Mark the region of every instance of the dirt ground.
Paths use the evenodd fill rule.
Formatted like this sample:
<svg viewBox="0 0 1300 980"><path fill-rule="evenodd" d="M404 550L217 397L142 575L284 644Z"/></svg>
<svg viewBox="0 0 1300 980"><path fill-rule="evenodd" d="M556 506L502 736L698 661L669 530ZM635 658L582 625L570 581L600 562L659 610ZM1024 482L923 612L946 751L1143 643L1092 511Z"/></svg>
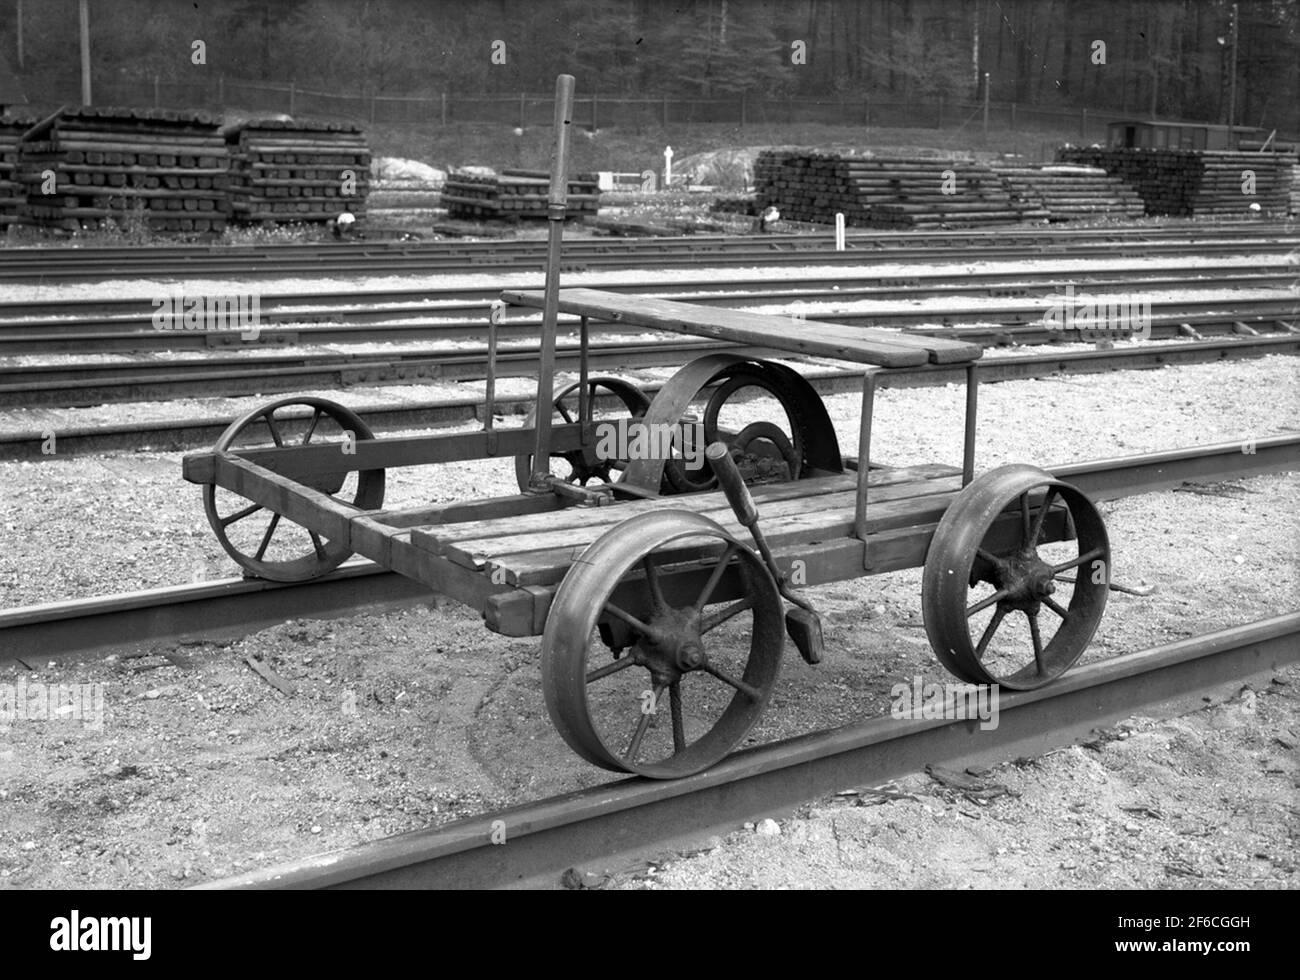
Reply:
<svg viewBox="0 0 1300 980"><path fill-rule="evenodd" d="M609 775L579 762L550 727L540 690L537 640L495 637L459 605L435 606L327 622L292 621L232 643L200 643L75 664L0 664L0 685L22 686L29 705L44 695L34 685L83 685L103 714L58 708L0 726L0 887L148 888L190 884L604 781ZM858 808L850 796L822 803L775 835L742 835L701 858L671 864L651 877L670 885L1052 885L1217 886L1252 879L1294 886L1296 682L1289 670L1279 683L1198 715L1159 724L1139 719L1090 748L1072 749L984 777L1020 793L988 804L948 799L922 775L898 783L907 798ZM130 454L0 465L0 584L6 605L232 574L203 521L196 489L181 482L175 454ZM1103 504L1119 579L1158 585L1152 598L1113 597L1085 662L1293 609L1300 594L1300 478L1287 474ZM1012 459L1050 463L1249 438L1300 427L1295 358L992 385L981 392L980 470ZM815 597L827 614L828 660L814 669L789 656L772 703L750 740L766 741L883 713L898 679L944 680L921 629L918 570L818 588ZM895 464L952 459L959 454L961 391L954 387L881 393L873 457ZM513 483L509 466L475 462L395 480L394 504L505 492ZM855 451L856 397L828 398L846 453ZM248 657L275 673L286 693L248 666Z"/></svg>
<svg viewBox="0 0 1300 980"><path fill-rule="evenodd" d="M850 790L807 807L786 821L763 820L691 853L598 880L602 887L629 889L1024 888L1165 888L1288 889L1300 886L1296 841L1300 833L1300 668L1290 665L1258 690L1244 685L1234 697L1197 712L1165 720L1134 716L1084 744L974 772L973 788L955 788L924 772L875 787Z"/></svg>

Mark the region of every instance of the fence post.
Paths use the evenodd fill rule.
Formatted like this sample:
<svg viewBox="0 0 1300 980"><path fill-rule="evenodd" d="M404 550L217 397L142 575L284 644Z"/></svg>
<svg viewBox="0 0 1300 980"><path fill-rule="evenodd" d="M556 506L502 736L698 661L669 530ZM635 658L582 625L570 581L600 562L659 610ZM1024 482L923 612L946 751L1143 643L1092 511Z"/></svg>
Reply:
<svg viewBox="0 0 1300 980"><path fill-rule="evenodd" d="M1084 108L1081 110L1080 127L1080 137L1081 141L1086 142L1087 110L1088 109Z"/></svg>
<svg viewBox="0 0 1300 980"><path fill-rule="evenodd" d="M598 129L598 113L597 94L593 91L591 98L591 129L594 134Z"/></svg>
<svg viewBox="0 0 1300 980"><path fill-rule="evenodd" d="M373 127L376 121L376 103L377 99L375 94L373 92L370 98L370 114L369 112L370 123Z"/></svg>
<svg viewBox="0 0 1300 980"><path fill-rule="evenodd" d="M448 122L448 116L447 93L444 91L441 95L441 125L446 126Z"/></svg>
<svg viewBox="0 0 1300 980"><path fill-rule="evenodd" d="M525 125L525 93L520 92L518 122L518 128L523 129Z"/></svg>
<svg viewBox="0 0 1300 980"><path fill-rule="evenodd" d="M155 74L153 82L154 102L154 108L160 107L160 79L158 74Z"/></svg>
<svg viewBox="0 0 1300 980"><path fill-rule="evenodd" d="M289 84L289 107L288 112L290 116L295 112L296 90L296 86L295 82L291 80Z"/></svg>
<svg viewBox="0 0 1300 980"><path fill-rule="evenodd" d="M1016 129L1017 107L1016 103L1012 102L1010 109L1010 127L1013 133L1014 133Z"/></svg>
<svg viewBox="0 0 1300 980"><path fill-rule="evenodd" d="M662 101L662 125L666 127L668 125L669 105L668 98L665 96Z"/></svg>
<svg viewBox="0 0 1300 980"><path fill-rule="evenodd" d="M938 96L938 119L937 128L942 129L943 127L943 118L944 112L943 97L941 93Z"/></svg>
<svg viewBox="0 0 1300 980"><path fill-rule="evenodd" d="M218 75L218 100L218 105L224 107L225 103L224 84L224 74Z"/></svg>
<svg viewBox="0 0 1300 980"><path fill-rule="evenodd" d="M740 97L739 112L739 124L742 129L746 124L746 98L743 92Z"/></svg>

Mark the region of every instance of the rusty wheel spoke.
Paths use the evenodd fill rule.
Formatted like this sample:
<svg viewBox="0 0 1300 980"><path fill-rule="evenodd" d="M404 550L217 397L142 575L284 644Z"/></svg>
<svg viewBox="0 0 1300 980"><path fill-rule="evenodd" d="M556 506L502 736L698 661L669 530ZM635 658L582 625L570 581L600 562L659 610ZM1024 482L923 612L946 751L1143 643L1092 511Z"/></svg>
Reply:
<svg viewBox="0 0 1300 980"><path fill-rule="evenodd" d="M659 699L665 689L665 685L655 685L652 691L652 703L653 711L647 711L642 708L638 722L625 753L625 758L630 762L635 762L640 750L644 737L657 710Z"/></svg>
<svg viewBox="0 0 1300 980"><path fill-rule="evenodd" d="M267 412L263 417L266 421L275 445L279 447L284 445L283 439L273 412Z"/></svg>
<svg viewBox="0 0 1300 980"><path fill-rule="evenodd" d="M989 596L972 605L967 607L966 612L967 619L970 617L1007 597L1009 591L1005 589L1000 589Z"/></svg>
<svg viewBox="0 0 1300 980"><path fill-rule="evenodd" d="M982 659L985 652L992 638L1006 615L1006 611L1002 608L998 608L986 627L977 645L975 652L977 658Z"/></svg>
<svg viewBox="0 0 1300 980"><path fill-rule="evenodd" d="M309 531L313 546L317 556L320 560L325 560L328 556L322 541L317 532L313 531Z"/></svg>
<svg viewBox="0 0 1300 980"><path fill-rule="evenodd" d="M680 680L671 683L669 690L674 751L679 752L683 751L687 745L684 728L682 701L680 686Z"/></svg>
<svg viewBox="0 0 1300 980"><path fill-rule="evenodd" d="M1045 520L1057 492L1056 486L1050 486L1034 522L1030 535L1028 547L1037 548L1045 524Z"/></svg>
<svg viewBox="0 0 1300 980"><path fill-rule="evenodd" d="M744 597L706 616L701 620L700 633L703 635L752 606L752 601L749 597Z"/></svg>
<svg viewBox="0 0 1300 980"><path fill-rule="evenodd" d="M1101 548L1095 548L1086 553L1066 562L1052 566L1052 572L1054 576L1062 572L1077 567L1091 561L1099 559L1107 554L1107 549Z"/></svg>
<svg viewBox="0 0 1300 980"><path fill-rule="evenodd" d="M742 680L734 677L726 671L706 661L701 668L711 675L732 687L753 701L758 701L761 697L760 692Z"/></svg>
<svg viewBox="0 0 1300 980"><path fill-rule="evenodd" d="M625 656L604 666L591 671L586 674L586 683L590 684L595 681L635 665L636 661L630 656Z"/></svg>
<svg viewBox="0 0 1300 980"><path fill-rule="evenodd" d="M561 416L565 423L572 423L574 418L562 402L558 401L554 404L557 411Z"/></svg>
<svg viewBox="0 0 1300 980"><path fill-rule="evenodd" d="M322 414L321 410L318 406L314 411L309 427L302 440L301 445L306 446L310 441L320 420Z"/></svg>
<svg viewBox="0 0 1300 980"><path fill-rule="evenodd" d="M254 557L257 562L262 560L278 525L281 515L278 513L273 514L259 547Z"/></svg>
<svg viewBox="0 0 1300 980"><path fill-rule="evenodd" d="M619 607L612 602L607 601L603 608L605 612L616 617L630 626L643 636L651 636L651 630L644 622Z"/></svg>
<svg viewBox="0 0 1300 980"><path fill-rule="evenodd" d="M1039 673L1043 672L1044 665L1043 658L1043 647L1037 615L1035 612L1026 611L1026 617L1028 618L1033 646L1035 661Z"/></svg>
<svg viewBox="0 0 1300 980"><path fill-rule="evenodd" d="M1049 597L1043 597L1042 602L1058 616L1063 620L1068 617L1068 611L1053 599Z"/></svg>
<svg viewBox="0 0 1300 980"><path fill-rule="evenodd" d="M718 560L710 576L693 606L697 613L707 604L736 550L737 546L733 543L727 545Z"/></svg>
<svg viewBox="0 0 1300 980"><path fill-rule="evenodd" d="M657 565L652 561L652 556L648 553L642 558L642 565L645 572L646 583L656 610L667 609L667 603L662 592L662 586Z"/></svg>
<svg viewBox="0 0 1300 980"><path fill-rule="evenodd" d="M220 524L224 528L245 518L262 509L262 505L254 503L226 517L221 519Z"/></svg>
<svg viewBox="0 0 1300 980"><path fill-rule="evenodd" d="M1029 513L1029 494L1026 490L1019 497L1022 529L1022 548L1028 548L1030 545L1030 533L1031 525Z"/></svg>

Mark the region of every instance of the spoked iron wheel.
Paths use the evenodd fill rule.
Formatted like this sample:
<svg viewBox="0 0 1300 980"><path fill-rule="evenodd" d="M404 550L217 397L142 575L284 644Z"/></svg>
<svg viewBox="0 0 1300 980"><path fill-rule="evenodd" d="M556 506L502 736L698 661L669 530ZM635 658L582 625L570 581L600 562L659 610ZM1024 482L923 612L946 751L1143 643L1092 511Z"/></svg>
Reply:
<svg viewBox="0 0 1300 980"><path fill-rule="evenodd" d="M341 565L352 553L345 545L328 539L236 494L211 484L203 486L204 510L223 549L250 574L273 581L298 582L318 578ZM349 445L374 438L370 429L354 412L332 401L314 397L292 397L261 406L231 423L214 446L215 452L280 446L337 445L342 459L346 460ZM298 477L299 483L366 511L382 507L386 474L381 470L341 471ZM304 413L290 412L300 408L309 410Z"/></svg>
<svg viewBox="0 0 1300 980"><path fill-rule="evenodd" d="M613 377L588 378L588 420L597 420L642 417L649 405L649 399L634 385ZM590 480L598 483L610 481L614 472L623 468L627 461L616 459L602 459L596 454L597 443L594 437L592 443L584 448L551 454L550 472L564 481L585 486ZM567 423L578 421L580 416L579 381L562 389L555 397L553 419L558 422ZM517 456L515 461L517 482L521 490L528 490L534 457L530 453ZM598 413L594 407L596 398L611 394L622 403L625 413L617 411ZM535 426L536 408L528 414L526 426Z"/></svg>
<svg viewBox="0 0 1300 980"><path fill-rule="evenodd" d="M542 651L542 684L551 719L567 743L583 758L603 768L659 778L678 778L698 772L719 761L741 741L762 713L778 677L784 641L783 606L774 581L759 559L711 519L686 511L657 511L625 520L593 543L571 567L556 594L546 622ZM723 580L729 568L738 578Z"/></svg>
<svg viewBox="0 0 1300 980"><path fill-rule="evenodd" d="M742 363L724 369L712 379L713 383L722 382L710 395L703 416L703 445L708 445L721 439L721 428L745 433L744 448L791 462L791 479L797 479L804 452L797 400L786 391L777 373L761 363ZM692 472L681 460L673 459L666 464L665 473L672 487L680 492L697 492L717 488L717 478L707 466L701 471ZM740 391L770 405L773 399L780 411L776 420L769 419L744 426L738 421L754 413L727 404ZM739 438L721 441L738 442Z"/></svg>
<svg viewBox="0 0 1300 980"><path fill-rule="evenodd" d="M994 469L968 485L940 521L928 552L923 575L922 606L927 635L938 658L954 675L969 683L998 685L1021 690L1037 688L1060 676L1077 661L1096 630L1105 606L1111 572L1111 556L1105 524L1086 494L1034 467L1016 464ZM1049 522L1059 529L1063 520L1066 539L1043 544L1044 537L1061 538L1062 534L1046 535Z"/></svg>

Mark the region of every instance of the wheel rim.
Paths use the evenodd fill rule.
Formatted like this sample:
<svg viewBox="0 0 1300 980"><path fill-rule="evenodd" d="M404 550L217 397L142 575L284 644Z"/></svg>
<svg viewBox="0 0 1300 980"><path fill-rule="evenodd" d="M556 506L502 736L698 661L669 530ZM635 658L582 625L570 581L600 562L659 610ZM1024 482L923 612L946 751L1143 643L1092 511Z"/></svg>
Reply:
<svg viewBox="0 0 1300 980"><path fill-rule="evenodd" d="M699 772L725 757L745 736L762 713L778 677L784 641L781 600L771 576L755 555L707 517L683 511L661 511L630 518L597 540L571 568L556 594L543 635L542 674L548 712L565 741L582 757L603 768L659 778L676 778ZM668 563L691 551L690 572L670 575ZM740 599L725 591L738 585ZM729 568L737 578L723 580Z"/></svg>
<svg viewBox="0 0 1300 980"><path fill-rule="evenodd" d="M945 514L935 532L925 564L922 601L925 628L937 657L956 676L970 683L999 685L1020 690L1037 688L1064 674L1078 659L1097 629L1105 605L1111 571L1111 554L1104 522L1092 502L1081 491L1032 466L1012 465L993 470L968 486ZM1049 521L1064 523L1073 540L1043 543Z"/></svg>
<svg viewBox="0 0 1300 980"><path fill-rule="evenodd" d="M223 549L251 575L274 581L288 582L313 580L335 569L352 554L344 543L331 541L281 515L209 483L202 488L205 514ZM374 439L372 431L352 410L328 400L312 397L292 397L261 406L232 422L213 447L218 452L264 446L337 444L344 447L348 435L355 441ZM362 510L374 510L383 506L385 470L377 469L304 478L303 484ZM287 410L300 407L312 410L305 418L292 417Z"/></svg>
<svg viewBox="0 0 1300 980"><path fill-rule="evenodd" d="M594 443L572 451L551 453L551 473L566 482L585 486L589 481L608 482L615 471L624 469L627 461L602 459L597 456ZM650 403L649 399L635 386L615 377L588 378L588 416L583 422L590 422L595 418L594 405L598 389L602 388L619 399L627 411L627 417L634 419L643 416ZM553 418L557 417L560 422L569 423L580 419L578 390L582 382L574 382L560 391L553 401ZM522 491L529 488L532 473L533 454L518 455L515 460L517 484ZM536 425L536 406L527 417L526 426L530 427ZM621 417L617 413L607 417L615 419Z"/></svg>

